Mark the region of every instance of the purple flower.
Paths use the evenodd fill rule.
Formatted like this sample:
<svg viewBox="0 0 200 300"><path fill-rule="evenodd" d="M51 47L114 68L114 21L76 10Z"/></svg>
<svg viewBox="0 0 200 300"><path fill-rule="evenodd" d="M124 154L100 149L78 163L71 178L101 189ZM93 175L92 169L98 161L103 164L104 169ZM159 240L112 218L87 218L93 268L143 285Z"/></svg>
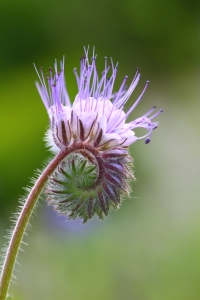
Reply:
<svg viewBox="0 0 200 300"><path fill-rule="evenodd" d="M51 148L54 153L58 153L61 149L68 147L73 154L65 160L60 168L55 172L47 189L49 203L53 204L58 211L65 212L71 212L71 217L74 218L78 215L82 217L86 220L96 213L102 219L102 213L107 214L110 204L115 208L119 207L120 200L120 196L123 192L128 193L127 179L132 176L130 167L131 159L126 148L139 139L145 138L146 145L150 142L152 131L157 128L158 122L151 121L163 111L161 109L155 113L155 106L142 116L127 123L127 118L136 107L142 98L149 82L147 81L145 86L141 94L132 106L125 112L124 107L138 83L140 78L139 70L137 69L136 73L128 89L126 89L126 83L128 78L126 75L117 93L113 91L114 85L118 69L118 65L114 66L112 59L110 64L107 63L107 58L105 58L105 66L100 78L96 68L96 54L91 59L91 63L88 57L88 50L85 50L85 54L80 61L80 75L76 68L74 71L78 87L78 93L73 102L70 101L66 87L64 75L64 59L60 64L60 71L58 71L56 61L54 66L55 70L55 75L50 68L46 83L42 69L41 70L41 75L37 72L41 83L36 83L37 88L48 113L51 125L47 135L47 143ZM90 175L92 176L93 184L90 178L86 180L90 188L86 188L87 193L82 198L83 190L82 184L83 178L76 178L76 184L71 188L73 177L79 173L82 163L85 169L91 170ZM137 128L144 128L148 132L143 136L136 136L134 130ZM92 170L92 165L97 168ZM107 76L111 70L111 76ZM85 163L85 157L89 160ZM55 181L57 185L55 188Z"/></svg>

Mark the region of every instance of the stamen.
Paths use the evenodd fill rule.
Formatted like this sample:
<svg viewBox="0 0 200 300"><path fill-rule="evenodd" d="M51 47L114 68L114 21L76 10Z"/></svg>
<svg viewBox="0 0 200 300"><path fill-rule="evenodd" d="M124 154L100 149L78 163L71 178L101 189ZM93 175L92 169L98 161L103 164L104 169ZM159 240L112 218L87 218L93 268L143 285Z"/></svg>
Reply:
<svg viewBox="0 0 200 300"><path fill-rule="evenodd" d="M45 83L43 74L42 69L43 68L40 68L42 77L42 80L37 69L35 65L36 64L33 64L40 81L41 85L41 86L37 83L36 82L36 86L40 95L47 110L48 110L51 105L51 102L49 101L49 97L47 89Z"/></svg>
<svg viewBox="0 0 200 300"><path fill-rule="evenodd" d="M117 101L117 107L120 107L120 105L118 104L122 103L121 105L122 107L125 103L124 101L124 103L122 102L127 98L126 102L127 101L129 97L128 98L127 97L129 91L131 90L130 95L131 95L133 91L137 85L137 84L139 81L140 77L137 76L141 75L139 73L139 68L137 68L136 71L135 75L130 86L128 90L120 100L119 101L119 96L118 99L115 100L116 103ZM133 87L133 83L135 83L134 88ZM127 77L128 79L127 75L125 78ZM139 80L136 80L137 79Z"/></svg>
<svg viewBox="0 0 200 300"><path fill-rule="evenodd" d="M141 94L130 109L128 111L122 119L117 123L115 127L119 127L120 125L129 115L135 108L139 103L141 100L146 90L149 83L149 81L146 81L146 84ZM111 128L108 129L111 130Z"/></svg>
<svg viewBox="0 0 200 300"><path fill-rule="evenodd" d="M151 114L156 108L156 106L154 106L145 114L143 115L146 116L147 116Z"/></svg>
<svg viewBox="0 0 200 300"><path fill-rule="evenodd" d="M141 100L147 88L150 81L146 81L146 84L141 94L134 104L129 110L126 114L126 119L129 115L135 108L139 103Z"/></svg>
<svg viewBox="0 0 200 300"><path fill-rule="evenodd" d="M96 57L93 57L92 59L93 75L93 81L92 86L90 92L90 96L93 97L94 97L95 92L97 89L99 82L97 69L96 71Z"/></svg>
<svg viewBox="0 0 200 300"><path fill-rule="evenodd" d="M145 145L146 144L150 143L151 140L149 136L145 141Z"/></svg>
<svg viewBox="0 0 200 300"><path fill-rule="evenodd" d="M106 83L104 82L108 79L106 78L108 71L109 73L110 66L110 64L102 73L102 78L101 78L99 83L98 84L97 89L94 95L95 99L97 99L101 97L103 93L104 90L103 85L104 83L104 87ZM102 93L101 91L102 89Z"/></svg>
<svg viewBox="0 0 200 300"><path fill-rule="evenodd" d="M102 95L105 98L110 99L110 95L111 96L114 84L117 72L117 64L115 68L116 69L114 69L111 77L109 78L107 78L106 85L104 87L104 91Z"/></svg>
<svg viewBox="0 0 200 300"><path fill-rule="evenodd" d="M112 93L113 89L117 74L118 70L118 62L113 70L113 73L111 78L110 80L110 84L109 93L107 95L107 99L110 100Z"/></svg>
<svg viewBox="0 0 200 300"><path fill-rule="evenodd" d="M149 118L150 120L154 118L159 115L159 114L163 112L163 109L160 109L158 112Z"/></svg>
<svg viewBox="0 0 200 300"><path fill-rule="evenodd" d="M56 74L57 72L57 59L55 59L54 67Z"/></svg>
<svg viewBox="0 0 200 300"><path fill-rule="evenodd" d="M118 109L125 105L126 101L127 102L133 91L136 87L140 79L141 75L139 73L136 78L134 76L134 79L133 79L131 84L129 88L125 94L116 104L116 106Z"/></svg>
<svg viewBox="0 0 200 300"><path fill-rule="evenodd" d="M90 64L88 67L87 73L86 71L84 86L82 98L85 99L87 99L89 96L90 87L90 83L92 72L92 67ZM85 104L85 108L86 110L86 106ZM87 105L87 100L86 103Z"/></svg>
<svg viewBox="0 0 200 300"><path fill-rule="evenodd" d="M106 79L107 71L106 73L107 67L107 57L103 58L105 59L105 67L104 71L105 69L104 76L104 86L103 90L105 90L106 83ZM110 69L110 66L109 67Z"/></svg>
<svg viewBox="0 0 200 300"><path fill-rule="evenodd" d="M119 99L121 95L122 90L123 90L125 85L128 78L128 76L125 76L123 81L118 92L117 91L117 95L113 102L114 105Z"/></svg>
<svg viewBox="0 0 200 300"><path fill-rule="evenodd" d="M77 83L78 88L79 88L79 84L80 80L78 75L77 68L74 68L73 71L74 72Z"/></svg>

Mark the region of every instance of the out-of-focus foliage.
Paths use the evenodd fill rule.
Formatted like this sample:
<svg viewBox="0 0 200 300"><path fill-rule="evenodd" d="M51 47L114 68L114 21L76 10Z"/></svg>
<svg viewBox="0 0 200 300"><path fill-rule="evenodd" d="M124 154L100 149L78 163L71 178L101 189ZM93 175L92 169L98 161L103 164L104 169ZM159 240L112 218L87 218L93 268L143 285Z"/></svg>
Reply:
<svg viewBox="0 0 200 300"><path fill-rule="evenodd" d="M38 209L39 216L32 221L34 230L30 233L29 246L20 258L21 267L18 276L19 286L13 286L11 292L15 294L17 299L68 299L72 300L85 299L136 299L140 300L199 299L200 263L199 215L200 211L199 195L200 161L199 119L200 45L200 5L198 1L163 1L155 0L95 1L87 0L63 1L46 1L32 0L8 1L2 0L0 4L0 131L1 135L0 152L0 236L3 237L9 225L8 219L11 213L15 211L19 196L25 194L22 188L27 185L35 169L39 168L48 155L42 140L48 123L47 115L33 82L37 79L32 63L47 69L52 66L55 58L61 59L65 54L67 85L72 100L76 93L76 85L72 69L79 64L79 59L83 53L83 46L95 45L98 56L97 64L101 71L104 56L112 56L115 62L119 61L118 84L124 75L129 75L129 83L134 75L136 67L140 67L142 75L141 82L129 102L134 101L144 86L146 79L150 79L151 83L141 103L133 113L134 118L147 111L153 104L163 108L165 112L159 117L160 127L155 131L151 144L145 145L142 141L131 146L131 153L135 160L135 174L138 180L133 185L132 198L125 201L119 212L113 212L103 223L93 220L82 226L79 221L64 222L55 216L44 202ZM1 246L4 239L0 239Z"/></svg>

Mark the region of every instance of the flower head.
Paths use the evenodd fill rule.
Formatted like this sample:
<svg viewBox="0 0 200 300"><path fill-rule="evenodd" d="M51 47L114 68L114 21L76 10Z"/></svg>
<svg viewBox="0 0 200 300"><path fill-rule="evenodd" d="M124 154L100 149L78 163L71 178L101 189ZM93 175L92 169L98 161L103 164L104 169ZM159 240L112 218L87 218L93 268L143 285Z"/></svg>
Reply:
<svg viewBox="0 0 200 300"><path fill-rule="evenodd" d="M119 206L121 194L128 193L129 189L127 183L127 179L133 177L130 166L132 160L129 155L127 148L138 139L145 138L146 145L150 142L152 131L157 128L158 122L151 121L163 111L161 109L155 113L155 106L142 116L134 120L127 122L129 116L141 100L149 82L147 81L143 91L133 105L125 112L124 107L138 83L140 78L139 70L137 69L136 73L128 89L126 89L127 76L126 75L118 91L114 93L113 90L116 77L118 70L118 65L114 66L112 59L110 64L107 63L107 58L105 58L105 66L100 78L96 68L96 57L94 54L90 61L88 57L88 51L85 49L85 54L80 61L80 75L76 68L74 71L78 87L78 93L73 102L70 101L66 87L64 75L64 59L60 64L60 72L57 68L57 63L54 64L55 74L50 68L46 83L42 69L41 70L41 75L37 72L41 83L36 83L38 91L47 110L50 120L50 129L47 135L48 144L55 153L59 152L64 148L68 147L70 153L53 175L47 188L48 200L57 210L65 213L70 211L72 219L78 215L82 217L85 221L96 213L102 219L103 213L107 215L110 205L116 208ZM144 136L138 137L133 130L137 128L144 128L147 132ZM111 77L107 76L111 70Z"/></svg>

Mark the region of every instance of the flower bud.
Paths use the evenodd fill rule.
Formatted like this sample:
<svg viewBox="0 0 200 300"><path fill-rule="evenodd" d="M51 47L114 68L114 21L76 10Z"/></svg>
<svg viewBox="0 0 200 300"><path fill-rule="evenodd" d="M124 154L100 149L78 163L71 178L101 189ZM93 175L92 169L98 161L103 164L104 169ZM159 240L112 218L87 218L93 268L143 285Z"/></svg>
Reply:
<svg viewBox="0 0 200 300"><path fill-rule="evenodd" d="M124 194L128 195L129 191L127 179L131 177L130 167L132 160L128 154L123 148L119 148L105 151L99 151L81 144L74 145L75 150L66 156L52 175L46 188L47 200L49 204L53 205L56 211L64 214L69 213L69 218L75 219L78 216L82 218L85 222L96 213L100 219L103 219L103 215L107 215L110 207L111 206L116 209L121 204L120 195ZM113 151L116 151L115 156L113 156Z"/></svg>

